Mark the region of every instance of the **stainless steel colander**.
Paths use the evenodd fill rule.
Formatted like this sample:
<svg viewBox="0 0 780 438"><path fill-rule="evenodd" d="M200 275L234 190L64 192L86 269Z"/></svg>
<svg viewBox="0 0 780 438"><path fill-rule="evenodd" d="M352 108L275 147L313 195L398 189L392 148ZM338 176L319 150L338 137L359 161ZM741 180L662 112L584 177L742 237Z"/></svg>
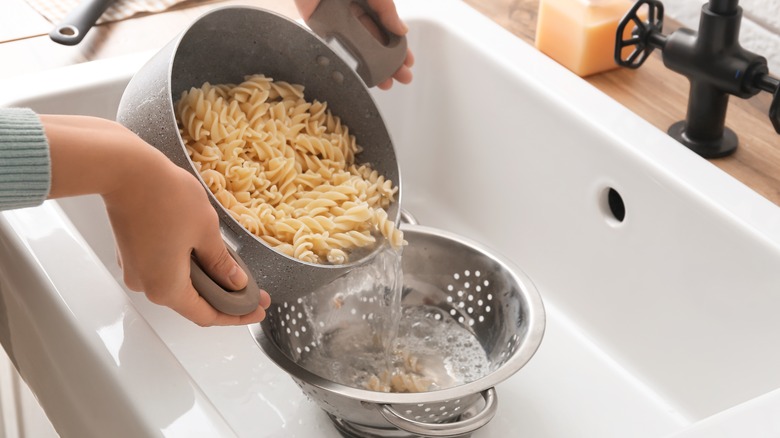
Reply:
<svg viewBox="0 0 780 438"><path fill-rule="evenodd" d="M339 383L323 373L304 368L301 363L324 347L323 340L346 327L360 331L367 322L383 315L377 315L376 290L347 293L338 285L323 288L311 297L273 303L263 324L250 326L251 333L264 352L291 376L307 395L329 414L339 428L348 435L383 436L464 436L488 423L495 413L497 399L494 387L524 366L540 345L545 325L545 314L540 296L532 283L521 270L493 254L481 245L451 233L419 225L405 224L401 227L409 244L404 249L402 261L404 282L402 304L404 308L423 306L434 310L425 315L435 319L446 318L470 332L484 350L490 367L477 378L453 387L417 393L388 393L368 390Z"/></svg>

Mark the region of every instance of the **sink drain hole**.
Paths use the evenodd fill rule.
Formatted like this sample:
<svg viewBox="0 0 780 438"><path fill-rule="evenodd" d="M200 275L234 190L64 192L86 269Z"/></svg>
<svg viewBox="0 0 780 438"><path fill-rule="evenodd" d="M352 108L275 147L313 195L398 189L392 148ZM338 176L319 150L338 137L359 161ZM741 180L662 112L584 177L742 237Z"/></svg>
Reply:
<svg viewBox="0 0 780 438"><path fill-rule="evenodd" d="M626 211L624 202L622 196L612 187L608 188L606 196L607 200L607 205L612 217L618 222L622 222L625 218Z"/></svg>

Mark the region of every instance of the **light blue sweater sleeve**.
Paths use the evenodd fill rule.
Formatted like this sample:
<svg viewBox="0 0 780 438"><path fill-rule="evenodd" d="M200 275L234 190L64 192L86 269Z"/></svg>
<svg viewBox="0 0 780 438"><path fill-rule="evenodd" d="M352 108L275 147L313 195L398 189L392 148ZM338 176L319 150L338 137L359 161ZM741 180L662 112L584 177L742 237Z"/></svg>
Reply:
<svg viewBox="0 0 780 438"><path fill-rule="evenodd" d="M43 202L50 192L51 171L49 147L41 122L37 114L30 109L18 108L0 108L0 210L34 206Z"/></svg>

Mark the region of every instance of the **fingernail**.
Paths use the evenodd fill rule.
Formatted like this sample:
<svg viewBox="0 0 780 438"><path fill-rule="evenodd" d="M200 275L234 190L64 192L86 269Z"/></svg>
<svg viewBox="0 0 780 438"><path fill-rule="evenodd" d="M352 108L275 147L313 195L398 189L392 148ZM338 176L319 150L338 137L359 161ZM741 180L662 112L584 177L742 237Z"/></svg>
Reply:
<svg viewBox="0 0 780 438"><path fill-rule="evenodd" d="M228 275L229 280L236 289L242 289L246 284L248 280L247 275L243 270L238 267L239 266L234 265Z"/></svg>

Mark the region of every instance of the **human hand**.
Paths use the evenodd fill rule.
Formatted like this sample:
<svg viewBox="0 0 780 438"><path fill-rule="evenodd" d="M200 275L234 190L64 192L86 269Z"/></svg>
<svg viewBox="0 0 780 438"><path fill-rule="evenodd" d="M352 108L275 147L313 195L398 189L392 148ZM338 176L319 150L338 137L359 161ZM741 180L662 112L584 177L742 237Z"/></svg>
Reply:
<svg viewBox="0 0 780 438"><path fill-rule="evenodd" d="M99 193L104 200L115 238L125 283L132 290L144 292L151 302L169 307L200 326L249 324L262 321L270 302L270 296L263 290L257 309L247 315L233 316L219 312L206 302L193 287L189 277L191 252L195 254L200 264L209 275L228 289L238 290L246 286L247 277L228 253L219 231L217 213L208 201L206 191L195 177L175 165L160 152L117 123L102 119L78 116L54 116L42 115L41 119L50 145L52 176L51 198L93 193Z"/></svg>
<svg viewBox="0 0 780 438"><path fill-rule="evenodd" d="M367 0L369 7L376 12L383 26L397 35L403 36L408 32L408 28L399 17L393 0ZM387 90L391 88L395 80L402 84L406 84L410 83L413 77L411 69L414 63L414 56L410 49L408 49L406 58L402 66L394 73L393 77L388 79L377 85L379 89ZM385 43L384 36L375 23L365 11L357 5L353 4L352 11L369 31L376 39ZM295 0L296 6L304 21L307 21L319 4L320 0Z"/></svg>

